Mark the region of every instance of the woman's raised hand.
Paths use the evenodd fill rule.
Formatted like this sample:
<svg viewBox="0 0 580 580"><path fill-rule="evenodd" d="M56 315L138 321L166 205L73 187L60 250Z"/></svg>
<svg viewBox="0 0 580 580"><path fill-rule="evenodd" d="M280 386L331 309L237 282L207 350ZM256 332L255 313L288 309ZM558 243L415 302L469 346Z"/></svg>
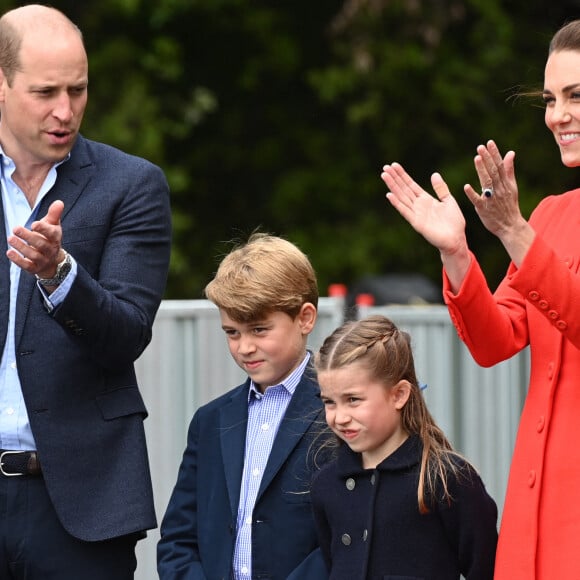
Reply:
<svg viewBox="0 0 580 580"><path fill-rule="evenodd" d="M460 250L465 250L467 245L465 235L465 220L460 208L445 182L438 173L434 173L431 178L431 183L437 197L430 194L418 185L399 163L394 163L384 166L380 176L390 190L386 195L390 203L409 223L420 234L443 254L453 254Z"/></svg>

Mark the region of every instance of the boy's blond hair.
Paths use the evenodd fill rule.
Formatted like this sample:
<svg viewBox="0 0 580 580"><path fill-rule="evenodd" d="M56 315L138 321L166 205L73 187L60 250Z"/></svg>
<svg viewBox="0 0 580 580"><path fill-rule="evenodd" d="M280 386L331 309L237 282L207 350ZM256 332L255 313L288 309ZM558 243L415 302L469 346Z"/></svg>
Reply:
<svg viewBox="0 0 580 580"><path fill-rule="evenodd" d="M205 296L237 322L250 322L276 311L284 312L294 319L307 301L317 307L318 303L318 290L315 272L307 256L292 243L279 237L264 233L253 233L247 242L235 247L222 261L214 278L205 288Z"/></svg>

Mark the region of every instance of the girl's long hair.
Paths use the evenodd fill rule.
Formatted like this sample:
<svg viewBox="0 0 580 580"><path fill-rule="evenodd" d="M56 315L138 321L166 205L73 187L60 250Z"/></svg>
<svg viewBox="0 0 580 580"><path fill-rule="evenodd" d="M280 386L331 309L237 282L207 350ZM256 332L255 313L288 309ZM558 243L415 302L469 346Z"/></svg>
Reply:
<svg viewBox="0 0 580 580"><path fill-rule="evenodd" d="M416 376L410 334L400 330L390 319L380 315L373 315L362 320L347 322L335 330L325 341L315 357L315 366L318 372L339 369L355 362L369 372L372 379L383 383L389 389L403 379L411 385L411 392L408 400L401 411L402 428L410 435L417 434L422 442L423 448L417 494L420 513L429 513L427 497L436 498L439 484L443 491L443 498L448 502L452 500L448 484L448 473L458 474L458 463L453 459L459 457L443 432L436 423L427 407Z"/></svg>

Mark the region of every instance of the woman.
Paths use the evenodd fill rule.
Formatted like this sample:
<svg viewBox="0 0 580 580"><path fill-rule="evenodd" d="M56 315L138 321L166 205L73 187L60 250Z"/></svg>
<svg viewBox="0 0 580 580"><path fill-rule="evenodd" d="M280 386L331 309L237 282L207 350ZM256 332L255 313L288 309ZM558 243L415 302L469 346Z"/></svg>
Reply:
<svg viewBox="0 0 580 580"><path fill-rule="evenodd" d="M444 298L459 335L480 365L491 366L514 355L529 344L531 349L531 368L529 389L519 427L510 473L499 539L495 572L495 580L548 580L578 577L577 553L580 542L580 504L577 500L580 487L580 383L580 310L580 242L577 237L580 218L580 189L545 198L526 222L520 211L514 168L514 153L509 151L503 159L494 141L478 147L475 165L482 190L481 194L468 184L464 190L486 228L500 239L512 259L506 276L492 295L480 267L467 245L464 216L440 174L434 174L431 179L436 198L419 187L398 164L386 165L381 176L390 190L386 197L408 222L441 252ZM580 167L580 19L563 26L552 39L545 69L543 97L546 105L545 122L559 146L563 164L569 167Z"/></svg>

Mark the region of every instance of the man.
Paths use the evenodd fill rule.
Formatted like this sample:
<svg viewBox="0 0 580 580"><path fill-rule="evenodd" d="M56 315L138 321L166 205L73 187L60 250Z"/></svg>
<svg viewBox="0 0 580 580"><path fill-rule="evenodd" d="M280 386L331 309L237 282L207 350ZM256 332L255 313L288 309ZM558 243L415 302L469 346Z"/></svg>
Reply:
<svg viewBox="0 0 580 580"><path fill-rule="evenodd" d="M0 552L0 579L118 580L132 578L136 567L135 543L156 525L143 424L147 412L137 386L133 363L150 341L153 321L165 287L169 260L171 231L168 186L161 170L148 162L83 138L79 130L87 101L88 65L81 33L60 11L41 5L29 5L7 12L0 20L0 180L2 196L0 227L6 258L0 258Z"/></svg>

